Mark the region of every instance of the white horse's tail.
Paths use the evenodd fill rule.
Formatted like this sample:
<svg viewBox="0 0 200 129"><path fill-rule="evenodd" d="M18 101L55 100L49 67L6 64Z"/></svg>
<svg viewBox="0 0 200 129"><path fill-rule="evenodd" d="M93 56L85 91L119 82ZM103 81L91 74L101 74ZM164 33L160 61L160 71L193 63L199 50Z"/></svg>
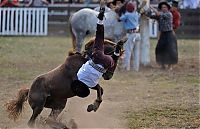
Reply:
<svg viewBox="0 0 200 129"><path fill-rule="evenodd" d="M71 22L72 18L73 15L71 15L69 19L69 23L70 33L72 38L72 42L73 50L77 49L76 48L76 39L75 35L73 31L72 24L72 20Z"/></svg>

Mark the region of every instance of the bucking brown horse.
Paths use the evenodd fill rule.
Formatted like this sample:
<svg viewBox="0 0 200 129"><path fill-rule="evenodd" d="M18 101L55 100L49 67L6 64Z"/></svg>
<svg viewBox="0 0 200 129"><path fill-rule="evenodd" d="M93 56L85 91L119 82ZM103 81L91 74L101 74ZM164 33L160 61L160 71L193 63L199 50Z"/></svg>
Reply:
<svg viewBox="0 0 200 129"><path fill-rule="evenodd" d="M55 120L65 107L66 103L68 99L75 96L71 88L71 84L72 82L76 77L76 75L79 69L89 58L91 54L94 41L94 39L91 39L85 46L85 51L82 53L70 53L68 57L66 58L65 62L54 69L48 72L37 77L36 78L33 82L30 88L20 90L16 99L10 101L6 104L7 108L7 110L9 113L9 118L16 120L19 116L22 111L24 102L28 100L29 104L32 109L33 112L28 124L29 127L34 127L35 125L35 121L38 115L42 112L43 108L50 108L52 109L50 114L49 117L50 118ZM93 89L97 91L97 98L94 102L94 103L89 105L87 110L90 112L91 111L96 111L99 107L102 100L103 89L102 88L98 83L97 86ZM104 51L105 54L109 55L113 54L115 46L115 43L107 40L105 40ZM104 80L108 80L113 76L107 75L109 71L107 71L103 76Z"/></svg>

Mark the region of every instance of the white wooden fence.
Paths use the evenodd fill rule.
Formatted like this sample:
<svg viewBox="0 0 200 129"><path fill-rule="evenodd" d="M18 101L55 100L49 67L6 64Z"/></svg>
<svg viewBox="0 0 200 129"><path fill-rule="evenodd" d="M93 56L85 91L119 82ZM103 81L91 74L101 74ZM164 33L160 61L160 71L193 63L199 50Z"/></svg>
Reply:
<svg viewBox="0 0 200 129"><path fill-rule="evenodd" d="M47 35L48 29L48 8L0 8L0 35L29 35L36 36L43 35Z"/></svg>

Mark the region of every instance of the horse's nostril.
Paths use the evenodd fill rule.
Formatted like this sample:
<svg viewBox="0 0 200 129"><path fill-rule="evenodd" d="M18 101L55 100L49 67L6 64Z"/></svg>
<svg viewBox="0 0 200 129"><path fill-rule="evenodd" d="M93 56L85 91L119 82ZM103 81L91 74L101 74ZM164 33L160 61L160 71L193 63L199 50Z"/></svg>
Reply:
<svg viewBox="0 0 200 129"><path fill-rule="evenodd" d="M109 78L107 77L103 78L106 80L109 80Z"/></svg>

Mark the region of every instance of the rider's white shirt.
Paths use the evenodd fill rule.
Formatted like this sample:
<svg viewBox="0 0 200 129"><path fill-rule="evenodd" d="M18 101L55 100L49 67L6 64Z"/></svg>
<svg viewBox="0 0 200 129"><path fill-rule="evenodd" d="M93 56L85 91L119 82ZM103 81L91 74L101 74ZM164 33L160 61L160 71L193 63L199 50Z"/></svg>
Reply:
<svg viewBox="0 0 200 129"><path fill-rule="evenodd" d="M102 76L104 74L100 72L93 68L89 63L89 61L86 62L86 63L82 65L82 66L79 70L77 74L78 80L84 83L89 87L91 88L96 86L99 82L99 81ZM102 68L104 67L98 64L97 65Z"/></svg>

